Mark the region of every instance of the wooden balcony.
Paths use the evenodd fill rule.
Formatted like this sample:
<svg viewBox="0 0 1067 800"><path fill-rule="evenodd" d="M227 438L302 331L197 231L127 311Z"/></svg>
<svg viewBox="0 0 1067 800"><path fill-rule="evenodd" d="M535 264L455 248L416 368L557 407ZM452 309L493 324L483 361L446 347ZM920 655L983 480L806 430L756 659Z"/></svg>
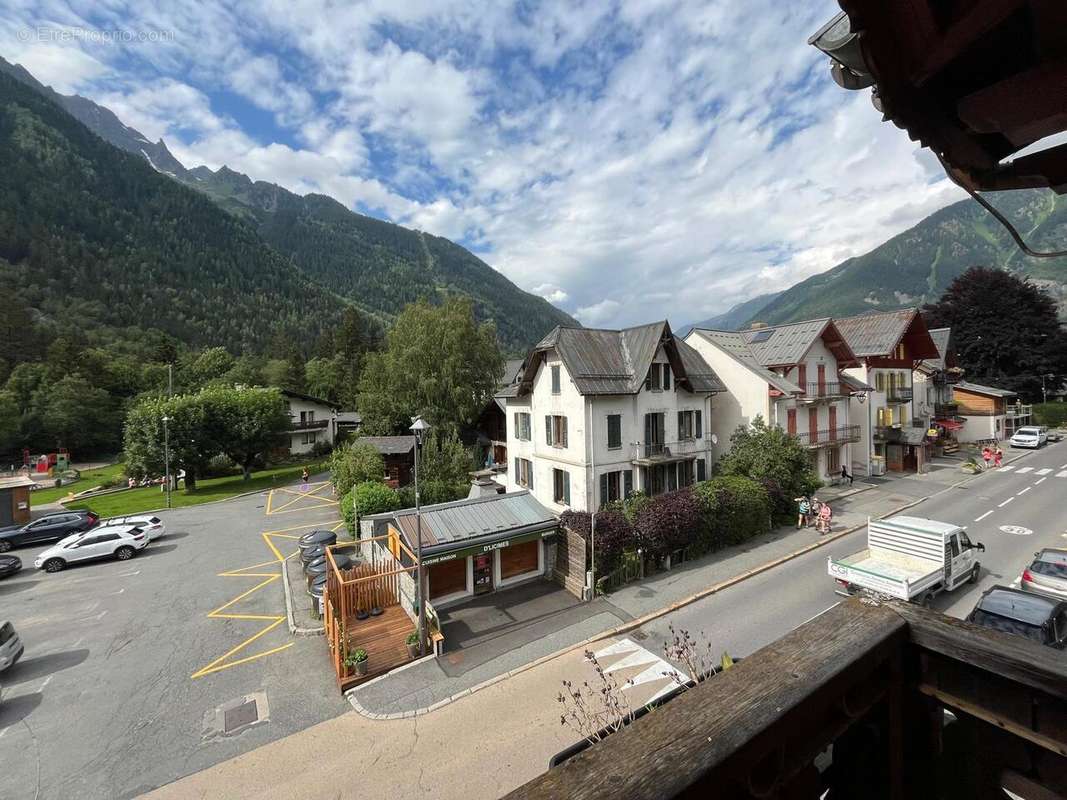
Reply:
<svg viewBox="0 0 1067 800"><path fill-rule="evenodd" d="M696 457L707 449L706 439L702 437L662 443L646 442L638 442L633 444L631 450L631 459L632 463L643 466L680 461Z"/></svg>
<svg viewBox="0 0 1067 800"><path fill-rule="evenodd" d="M860 441L860 427L856 425L848 425L823 430L800 432L794 434L803 446L811 448L826 447Z"/></svg>
<svg viewBox="0 0 1067 800"><path fill-rule="evenodd" d="M289 431L304 431L319 430L327 428L329 424L329 420L324 419L322 420L314 420L306 421L294 420L290 422Z"/></svg>
<svg viewBox="0 0 1067 800"><path fill-rule="evenodd" d="M780 800L914 800L1005 800L1005 788L1029 800L1067 797L1067 666L1060 652L1023 638L981 628L914 606L854 598L834 607L723 672L699 684L506 796L535 800L562 798L650 800L665 798L776 798Z"/></svg>

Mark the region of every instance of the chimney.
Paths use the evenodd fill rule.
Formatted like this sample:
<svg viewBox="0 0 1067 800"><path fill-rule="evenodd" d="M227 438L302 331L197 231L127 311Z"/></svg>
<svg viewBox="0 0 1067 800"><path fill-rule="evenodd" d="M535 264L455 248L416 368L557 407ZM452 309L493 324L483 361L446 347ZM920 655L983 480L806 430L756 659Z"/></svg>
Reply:
<svg viewBox="0 0 1067 800"><path fill-rule="evenodd" d="M768 327L768 323L756 321L749 324L749 330L757 330L762 329Z"/></svg>
<svg viewBox="0 0 1067 800"><path fill-rule="evenodd" d="M503 487L495 481L492 477L494 473L490 470L481 470L472 473L471 487L468 494L467 499L473 499L482 497L493 496L503 493Z"/></svg>

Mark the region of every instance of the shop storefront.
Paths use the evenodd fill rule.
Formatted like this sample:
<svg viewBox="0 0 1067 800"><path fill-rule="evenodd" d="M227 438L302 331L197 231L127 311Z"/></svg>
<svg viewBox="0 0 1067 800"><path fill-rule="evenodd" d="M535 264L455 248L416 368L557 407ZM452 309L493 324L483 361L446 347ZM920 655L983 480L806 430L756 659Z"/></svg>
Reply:
<svg viewBox="0 0 1067 800"><path fill-rule="evenodd" d="M555 538L558 532L558 518L527 492L516 492L428 506L421 509L422 560L425 570L429 600L439 609L471 598L550 576L555 558ZM390 541L400 537L412 552L417 552L417 537L420 526L414 509L405 509L371 518L387 530Z"/></svg>

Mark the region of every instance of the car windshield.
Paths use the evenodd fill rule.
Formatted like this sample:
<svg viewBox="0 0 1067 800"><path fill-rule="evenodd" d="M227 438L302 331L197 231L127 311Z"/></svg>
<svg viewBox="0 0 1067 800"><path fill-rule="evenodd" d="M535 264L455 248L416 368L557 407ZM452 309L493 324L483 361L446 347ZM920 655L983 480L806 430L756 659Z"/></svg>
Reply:
<svg viewBox="0 0 1067 800"><path fill-rule="evenodd" d="M1038 429L1025 427L1019 429L1015 435L1022 436L1032 437L1038 435Z"/></svg>
<svg viewBox="0 0 1067 800"><path fill-rule="evenodd" d="M1067 578L1067 556L1063 555L1041 553L1030 566L1030 571L1049 577L1062 578Z"/></svg>
<svg viewBox="0 0 1067 800"><path fill-rule="evenodd" d="M978 608L974 613L972 622L981 626L1024 637L1043 643L1044 639L1041 627L986 612Z"/></svg>

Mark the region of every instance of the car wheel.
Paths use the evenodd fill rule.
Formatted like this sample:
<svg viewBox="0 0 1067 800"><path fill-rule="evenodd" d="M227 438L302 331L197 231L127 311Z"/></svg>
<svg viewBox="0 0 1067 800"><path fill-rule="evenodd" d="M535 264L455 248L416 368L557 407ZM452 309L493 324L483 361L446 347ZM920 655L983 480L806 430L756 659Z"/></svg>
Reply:
<svg viewBox="0 0 1067 800"><path fill-rule="evenodd" d="M120 560L130 560L135 554L135 549L129 546L121 546L115 552L115 557Z"/></svg>
<svg viewBox="0 0 1067 800"><path fill-rule="evenodd" d="M51 558L45 562L43 566L45 571L51 573L55 573L63 570L66 566L65 560L58 558Z"/></svg>
<svg viewBox="0 0 1067 800"><path fill-rule="evenodd" d="M975 564L968 579L968 583L974 584L978 582L980 575L980 565Z"/></svg>
<svg viewBox="0 0 1067 800"><path fill-rule="evenodd" d="M13 546L11 542L7 540L0 540L0 553L7 552L11 550Z"/></svg>

